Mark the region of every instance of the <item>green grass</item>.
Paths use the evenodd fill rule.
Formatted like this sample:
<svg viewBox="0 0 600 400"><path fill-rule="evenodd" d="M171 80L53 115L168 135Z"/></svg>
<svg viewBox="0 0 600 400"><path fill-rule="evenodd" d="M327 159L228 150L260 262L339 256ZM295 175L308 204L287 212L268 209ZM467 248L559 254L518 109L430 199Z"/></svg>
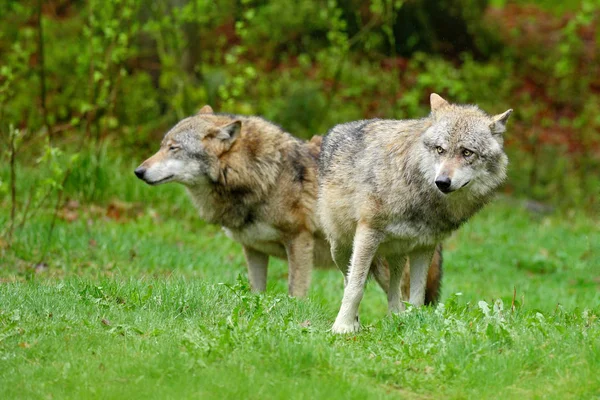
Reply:
<svg viewBox="0 0 600 400"><path fill-rule="evenodd" d="M300 300L287 297L287 265L279 260L271 261L267 294L249 293L241 249L216 227L199 222L183 190L176 186L148 187L136 181L131 171L136 160L100 164L102 192L95 207L83 203L74 209L76 217L71 223L60 219L49 238L50 211L44 210L16 233L14 247L0 249L0 384L0 398L175 398L397 398L420 399L453 398L596 398L600 396L600 238L598 217L573 211L547 215L532 214L517 199L501 198L475 217L446 242L443 305L434 308L413 309L400 316L387 316L384 294L370 283L361 307L362 333L337 337L328 332L342 297L342 279L336 270L315 270L309 299ZM86 172L79 171L77 185L69 186L68 198L84 198ZM21 187L31 186L43 171L23 169ZM120 209L117 216L108 212L108 205L114 197L134 204ZM0 228L8 223L8 198L0 198ZM509 309L516 288L516 311ZM0 169L0 177L6 182L6 170ZM36 265L42 258L47 265Z"/></svg>

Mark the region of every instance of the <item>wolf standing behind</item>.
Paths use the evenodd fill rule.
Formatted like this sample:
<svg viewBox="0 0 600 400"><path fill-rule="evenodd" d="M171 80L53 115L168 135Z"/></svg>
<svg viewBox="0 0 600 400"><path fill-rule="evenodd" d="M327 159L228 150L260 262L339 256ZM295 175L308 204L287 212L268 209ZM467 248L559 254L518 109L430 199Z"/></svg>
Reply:
<svg viewBox="0 0 600 400"><path fill-rule="evenodd" d="M139 178L152 185L174 181L184 184L201 216L206 222L222 225L228 236L241 243L247 263L250 283L254 290L264 291L266 286L268 259L270 255L288 259L289 268L289 294L295 296L305 296L309 288L315 248L315 234L317 227L315 210L317 190L316 146L301 141L284 132L281 128L261 118L215 113L210 106L204 106L197 115L182 120L165 135L159 152L144 162L135 172ZM329 248L322 238L322 247Z"/></svg>
<svg viewBox="0 0 600 400"><path fill-rule="evenodd" d="M410 259L410 303L416 306L423 306L428 268L436 245L491 200L494 192L506 177L507 158L503 150L503 133L512 109L492 117L475 106L450 104L435 93L430 96L431 113L428 117L417 120L364 120L339 125L330 130L322 145L319 167L320 181L318 208L321 225L330 242L333 258L346 277L347 282L340 310L332 329L334 333L356 332L359 328L358 311L370 265L374 258L385 257L389 263L390 275L388 306L390 312L400 312L404 309L400 293L401 276L406 257Z"/></svg>

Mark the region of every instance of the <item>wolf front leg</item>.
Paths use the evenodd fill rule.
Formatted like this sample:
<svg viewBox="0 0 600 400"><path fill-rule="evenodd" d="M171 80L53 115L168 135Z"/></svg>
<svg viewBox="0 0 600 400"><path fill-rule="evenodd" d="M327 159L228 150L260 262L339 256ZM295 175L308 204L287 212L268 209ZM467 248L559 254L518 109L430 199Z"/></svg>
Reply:
<svg viewBox="0 0 600 400"><path fill-rule="evenodd" d="M243 249L247 264L249 281L253 291L265 291L266 287L268 264L269 257L268 255L246 246L243 246Z"/></svg>
<svg viewBox="0 0 600 400"><path fill-rule="evenodd" d="M359 223L355 234L350 269L340 310L331 331L336 334L357 332L360 328L357 316L360 303L364 293L364 288L372 262L382 238L381 233L373 229L366 224Z"/></svg>
<svg viewBox="0 0 600 400"><path fill-rule="evenodd" d="M413 252L409 255L410 269L410 303L415 306L419 307L424 305L427 278L430 265L434 252L434 248L430 248L428 249L423 249Z"/></svg>
<svg viewBox="0 0 600 400"><path fill-rule="evenodd" d="M336 240L330 239L331 247L331 252L334 262L338 267L343 276L344 290L348 283L351 255L352 255L352 248L349 246L344 246L340 245ZM359 319L358 314L355 317L355 324L359 325ZM389 281L389 275L388 278Z"/></svg>
<svg viewBox="0 0 600 400"><path fill-rule="evenodd" d="M289 285L288 289L289 295L296 297L306 297L310 284L312 271L314 262L314 239L312 233L308 231L303 231L287 243L286 248L288 259L289 268L288 277Z"/></svg>

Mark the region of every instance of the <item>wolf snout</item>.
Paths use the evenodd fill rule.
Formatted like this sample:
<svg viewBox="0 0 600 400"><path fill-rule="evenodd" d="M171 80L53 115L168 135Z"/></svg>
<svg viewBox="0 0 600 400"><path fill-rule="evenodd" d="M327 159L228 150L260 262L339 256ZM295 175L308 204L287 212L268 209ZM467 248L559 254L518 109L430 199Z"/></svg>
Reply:
<svg viewBox="0 0 600 400"><path fill-rule="evenodd" d="M447 176L440 176L436 178L435 183L439 190L443 192L444 193L449 193L451 190L451 179Z"/></svg>
<svg viewBox="0 0 600 400"><path fill-rule="evenodd" d="M146 168L142 167L137 167L134 172L136 176L140 179L144 180L144 176L146 171Z"/></svg>

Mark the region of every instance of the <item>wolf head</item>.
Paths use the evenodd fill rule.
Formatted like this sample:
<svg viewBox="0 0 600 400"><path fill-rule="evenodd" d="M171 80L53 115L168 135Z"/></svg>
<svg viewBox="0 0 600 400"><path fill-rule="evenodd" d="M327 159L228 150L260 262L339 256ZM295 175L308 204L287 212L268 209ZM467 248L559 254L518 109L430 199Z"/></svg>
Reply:
<svg viewBox="0 0 600 400"><path fill-rule="evenodd" d="M160 149L157 153L142 163L135 171L136 176L152 186L168 182L178 182L188 186L193 186L209 182L216 182L219 177L219 156L228 151L239 136L241 131L241 121L237 119L223 123L217 123L218 119L212 118L214 112L210 106L204 106L197 115L184 119L174 126L163 138Z"/></svg>
<svg viewBox="0 0 600 400"><path fill-rule="evenodd" d="M422 142L425 148L425 156L421 166L425 175L442 193L447 194L457 191L466 192L479 196L489 194L501 184L506 176L507 158L503 150L503 134L506 129L506 123L513 110L510 109L500 115L490 116L475 106L450 104L434 92L430 97L431 107L431 125L422 136Z"/></svg>

